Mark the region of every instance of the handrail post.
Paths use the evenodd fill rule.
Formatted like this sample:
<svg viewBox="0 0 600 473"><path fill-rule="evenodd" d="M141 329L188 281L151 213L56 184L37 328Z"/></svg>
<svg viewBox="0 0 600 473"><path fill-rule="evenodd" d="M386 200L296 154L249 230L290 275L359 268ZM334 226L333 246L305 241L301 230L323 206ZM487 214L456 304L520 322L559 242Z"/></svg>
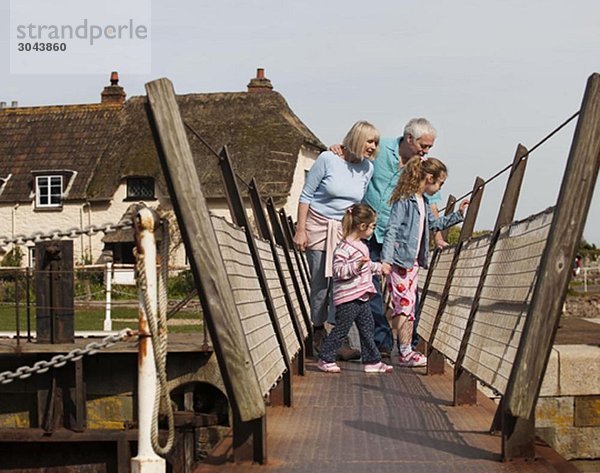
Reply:
<svg viewBox="0 0 600 473"><path fill-rule="evenodd" d="M105 300L105 317L104 321L103 326L104 331L111 331L112 329L111 311L112 297L112 262L107 262L105 269L105 291L106 295Z"/></svg>
<svg viewBox="0 0 600 473"><path fill-rule="evenodd" d="M31 289L31 284L32 268L27 266L26 271L26 302L27 324L27 341L30 342L32 338L31 333L31 297L30 293Z"/></svg>
<svg viewBox="0 0 600 473"><path fill-rule="evenodd" d="M20 344L20 303L19 299L20 297L19 284L18 286L19 278L19 273L20 271L16 269L15 272L15 285L14 289L15 299L15 308L16 338L17 346L21 345Z"/></svg>
<svg viewBox="0 0 600 473"><path fill-rule="evenodd" d="M139 426L138 435L138 455L131 459L131 468L133 473L161 473L166 471L166 461L154 452L151 441L152 417L153 407L157 389L157 373L154 358L154 352L149 333L149 327L142 289L139 293L140 300L138 326L139 334L138 357L138 422ZM137 251L144 259L144 279L146 283L146 291L151 310L156 313L158 305L157 270L157 257L155 232L158 227L158 217L155 212L147 208L142 208L134 221Z"/></svg>
<svg viewBox="0 0 600 473"><path fill-rule="evenodd" d="M478 284L475 293L461 342L454 370L453 405L476 404L476 379L462 368L476 313L479 306L479 302L487 276L488 271L500 230L504 226L510 224L513 220L524 175L529 151L523 145L519 144L516 150L508 180L505 189L500 207Z"/></svg>

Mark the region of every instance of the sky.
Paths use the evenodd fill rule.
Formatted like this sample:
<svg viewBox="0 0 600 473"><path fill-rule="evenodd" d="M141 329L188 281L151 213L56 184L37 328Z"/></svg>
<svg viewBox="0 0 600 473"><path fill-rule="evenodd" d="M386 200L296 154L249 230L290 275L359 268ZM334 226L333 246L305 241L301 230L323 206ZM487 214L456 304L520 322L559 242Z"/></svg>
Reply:
<svg viewBox="0 0 600 473"><path fill-rule="evenodd" d="M450 172L442 194L460 196L470 191L477 175L486 179L512 161L518 142L530 148L579 110L588 77L600 68L600 1L596 0L385 0L362 2L355 0L146 1L151 7L151 64L149 73L120 73L120 82L129 96L145 94L144 83L167 76L173 83L177 93L243 91L260 66L296 114L327 145L340 142L355 120L369 120L386 136L399 136L410 117L427 117L438 130L438 138L430 154L445 162ZM0 65L0 101L18 101L20 106L98 102L101 89L108 83L109 73L29 74L11 74L9 53L10 1L0 0ZM575 120L530 156L516 217L522 219L555 204L575 127ZM492 229L506 180L505 175L491 183L485 191L476 230ZM584 232L585 239L600 247L600 199L598 183Z"/></svg>

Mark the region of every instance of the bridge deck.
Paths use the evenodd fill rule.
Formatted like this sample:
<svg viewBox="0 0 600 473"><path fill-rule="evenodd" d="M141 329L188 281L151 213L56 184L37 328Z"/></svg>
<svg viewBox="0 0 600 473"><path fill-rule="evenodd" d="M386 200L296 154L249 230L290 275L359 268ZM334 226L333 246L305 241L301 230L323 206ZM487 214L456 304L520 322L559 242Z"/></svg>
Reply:
<svg viewBox="0 0 600 473"><path fill-rule="evenodd" d="M578 471L550 449L541 445L538 449L539 460L527 463L500 463L500 437L488 434L495 409L495 403L481 395L480 405L473 407L452 407L452 390L451 375L425 376L424 368L411 369L395 367L395 373L388 375L362 373L361 364L350 362L341 364L343 370L341 374L326 374L317 370L315 362L308 363L306 376L295 378L294 408L272 407L268 413L268 464L263 466L246 464L202 465L195 473L212 472L342 472L347 473L384 472L561 472ZM224 447L215 452L211 462L226 457L230 452Z"/></svg>

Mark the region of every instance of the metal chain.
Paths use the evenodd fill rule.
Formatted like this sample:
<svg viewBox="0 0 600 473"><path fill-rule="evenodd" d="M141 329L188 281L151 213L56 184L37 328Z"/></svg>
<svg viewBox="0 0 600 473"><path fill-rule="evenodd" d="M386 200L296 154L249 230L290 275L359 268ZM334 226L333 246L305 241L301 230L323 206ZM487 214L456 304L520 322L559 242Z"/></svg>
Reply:
<svg viewBox="0 0 600 473"><path fill-rule="evenodd" d="M74 239L82 235L92 236L100 232L105 234L114 232L123 229L128 229L133 227L133 221L125 219L116 224L107 223L100 226L92 225L82 228L75 227L65 231L58 230L54 230L48 233L36 233L30 236L22 235L18 235L14 237L0 237L0 248L10 244L22 245L28 242L33 242L35 243L48 240L58 240L62 238L67 238Z"/></svg>
<svg viewBox="0 0 600 473"><path fill-rule="evenodd" d="M162 222L162 239L159 244L160 266L158 277L158 314L155 314L147 289L147 283L145 269L145 255L140 252L136 252L136 268L138 276L138 286L142 294L142 298L150 330L157 376L158 381L154 401L152 418L151 439L152 447L157 454L164 457L170 452L174 444L175 436L173 409L169 393L166 370L167 344L168 335L167 328L167 293L168 257L169 242L167 224ZM168 430L167 443L162 447L159 440L158 421L161 400L167 412Z"/></svg>
<svg viewBox="0 0 600 473"><path fill-rule="evenodd" d="M0 384L6 384L10 383L16 379L25 379L29 377L33 374L39 374L47 372L51 368L59 368L71 361L76 361L87 355L92 355L103 349L110 347L118 342L135 335L131 329L127 328L115 334L108 336L97 342L93 342L80 349L75 349L64 355L57 355L53 357L48 361L44 360L39 361L30 367L28 366L22 366L13 372L7 371L0 373Z"/></svg>

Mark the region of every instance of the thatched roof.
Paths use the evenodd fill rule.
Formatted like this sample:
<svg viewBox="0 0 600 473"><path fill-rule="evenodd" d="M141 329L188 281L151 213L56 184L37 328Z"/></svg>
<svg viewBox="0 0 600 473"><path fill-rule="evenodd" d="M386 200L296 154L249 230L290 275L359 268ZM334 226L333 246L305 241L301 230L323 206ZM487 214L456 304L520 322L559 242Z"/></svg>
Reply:
<svg viewBox="0 0 600 473"><path fill-rule="evenodd" d="M3 190L0 194L0 202L27 202L31 200L33 177L32 172L48 170L76 171L68 197L70 199L85 199L88 183L96 166L107 150L118 130L121 106L109 104L79 105L0 109L0 179L7 180Z"/></svg>
<svg viewBox="0 0 600 473"><path fill-rule="evenodd" d="M133 97L122 104L98 104L4 109L0 110L0 180L12 174L0 195L0 202L30 201L33 180L32 170L62 170L75 171L71 188L65 200L110 200L122 178L129 176L153 176L158 178L159 185L164 186L157 154L148 119L146 97ZM264 194L279 197L288 195L291 185L299 151L304 146L320 151L325 147L291 110L283 97L275 91L259 93L236 92L232 93L194 94L176 96L184 121L196 131L217 151L226 144L236 171L246 182L255 176ZM209 198L223 197L224 193L216 158L188 129L188 137L205 196Z"/></svg>

